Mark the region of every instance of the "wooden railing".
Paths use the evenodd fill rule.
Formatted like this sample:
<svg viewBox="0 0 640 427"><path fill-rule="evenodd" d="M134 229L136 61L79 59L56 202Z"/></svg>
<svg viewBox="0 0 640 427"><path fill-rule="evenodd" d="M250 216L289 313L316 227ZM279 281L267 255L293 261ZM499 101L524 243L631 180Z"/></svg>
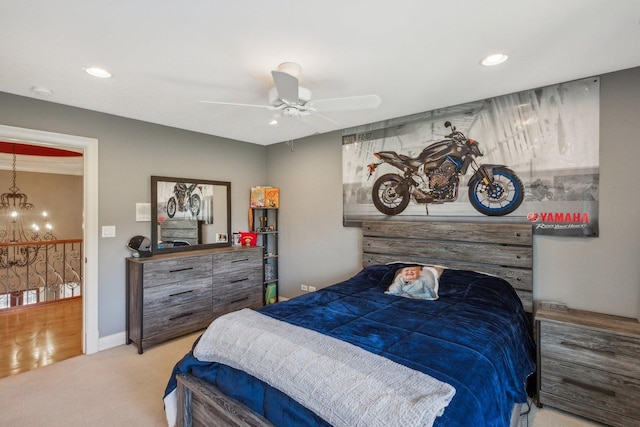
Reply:
<svg viewBox="0 0 640 427"><path fill-rule="evenodd" d="M83 271L83 239L69 239L22 243L0 243L0 309L56 300L81 295Z"/></svg>

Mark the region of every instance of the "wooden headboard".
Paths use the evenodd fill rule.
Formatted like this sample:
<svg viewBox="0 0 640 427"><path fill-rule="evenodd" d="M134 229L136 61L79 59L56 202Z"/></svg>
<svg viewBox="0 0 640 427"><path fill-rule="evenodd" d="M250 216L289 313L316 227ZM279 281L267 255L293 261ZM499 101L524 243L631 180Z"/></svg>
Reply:
<svg viewBox="0 0 640 427"><path fill-rule="evenodd" d="M492 274L505 279L512 285L518 294L526 311L532 313L533 299L532 295L533 283L532 271L533 263L533 232L531 224L511 223L476 223L427 221L413 222L391 221L364 221L362 225L363 241L363 266L399 261L436 264L452 268L473 270Z"/></svg>

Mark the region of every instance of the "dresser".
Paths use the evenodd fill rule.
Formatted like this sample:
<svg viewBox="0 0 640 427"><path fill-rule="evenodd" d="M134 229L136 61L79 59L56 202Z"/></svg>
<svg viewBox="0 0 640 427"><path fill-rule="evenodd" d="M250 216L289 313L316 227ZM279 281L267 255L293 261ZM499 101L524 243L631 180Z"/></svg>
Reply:
<svg viewBox="0 0 640 427"><path fill-rule="evenodd" d="M244 247L236 248L228 247L158 255L148 258L126 258L127 292L127 331L126 344L136 343L140 354L148 347L182 335L206 328L214 318L229 312L243 308L259 308L262 304L262 247Z"/></svg>
<svg viewBox="0 0 640 427"><path fill-rule="evenodd" d="M577 310L562 311L539 307L535 315L537 336L539 405L547 405L610 425L623 427L640 425L640 340L640 323L635 319Z"/></svg>

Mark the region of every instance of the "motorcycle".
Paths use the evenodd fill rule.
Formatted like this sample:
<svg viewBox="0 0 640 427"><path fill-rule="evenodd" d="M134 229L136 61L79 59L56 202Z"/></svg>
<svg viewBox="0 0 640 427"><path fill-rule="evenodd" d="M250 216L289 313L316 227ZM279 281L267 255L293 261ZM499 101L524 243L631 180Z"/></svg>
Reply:
<svg viewBox="0 0 640 427"><path fill-rule="evenodd" d="M188 186L184 183L176 183L174 187L174 196L170 197L167 203L167 213L169 218L173 218L177 211L184 212L189 211L193 217L197 217L200 211L201 205L201 199L199 195L193 193L197 186L196 182Z"/></svg>
<svg viewBox="0 0 640 427"><path fill-rule="evenodd" d="M551 185L550 181L546 180L536 179L530 186L530 190L525 197L525 200L530 201L542 201L546 199L551 200L553 199L553 191L551 191Z"/></svg>
<svg viewBox="0 0 640 427"><path fill-rule="evenodd" d="M474 171L468 182L469 201L478 212L488 216L502 216L511 213L521 205L524 197L524 187L519 177L510 169L503 165L490 164L478 165L474 158L483 156L477 141L467 137L448 121L443 124L452 131L442 140L429 145L415 158L391 151L381 151L373 154L381 162L368 164L368 180L380 165L387 164L400 169L403 173L388 173L381 176L375 181L372 191L373 204L384 215L397 215L404 211L412 198L419 204L425 204L428 212L428 204L451 202L457 201L460 178L465 175L470 165Z"/></svg>

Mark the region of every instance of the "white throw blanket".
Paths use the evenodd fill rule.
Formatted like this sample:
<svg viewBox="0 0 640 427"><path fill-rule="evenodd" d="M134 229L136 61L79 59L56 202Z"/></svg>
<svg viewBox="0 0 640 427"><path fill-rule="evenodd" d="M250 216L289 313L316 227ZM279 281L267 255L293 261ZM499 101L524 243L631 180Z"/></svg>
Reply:
<svg viewBox="0 0 640 427"><path fill-rule="evenodd" d="M282 322L249 309L244 309L218 318L209 327L194 350L194 356L201 360L219 362L244 371L287 394L334 426L356 427L375 426L383 427L396 426L431 426L437 416L441 415L455 393L455 387L343 341L303 328Z"/></svg>

